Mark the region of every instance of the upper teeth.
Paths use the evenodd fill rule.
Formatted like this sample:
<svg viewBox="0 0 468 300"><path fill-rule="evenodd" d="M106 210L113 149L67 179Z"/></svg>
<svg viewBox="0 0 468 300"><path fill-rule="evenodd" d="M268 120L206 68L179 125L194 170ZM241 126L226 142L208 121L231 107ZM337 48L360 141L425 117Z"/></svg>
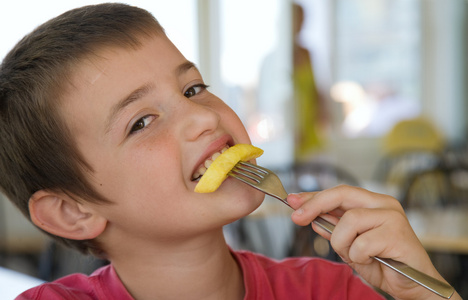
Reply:
<svg viewBox="0 0 468 300"><path fill-rule="evenodd" d="M206 171L216 158L218 157L230 147L226 146L223 149L217 152L216 152L201 165L200 166L197 171L193 174L192 179L195 180L204 175Z"/></svg>

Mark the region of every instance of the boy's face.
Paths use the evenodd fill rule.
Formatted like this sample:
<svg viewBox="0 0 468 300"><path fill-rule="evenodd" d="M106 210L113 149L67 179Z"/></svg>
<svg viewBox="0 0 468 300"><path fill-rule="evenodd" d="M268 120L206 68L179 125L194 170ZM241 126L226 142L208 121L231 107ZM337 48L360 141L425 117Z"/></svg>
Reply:
<svg viewBox="0 0 468 300"><path fill-rule="evenodd" d="M145 40L139 49L107 48L83 63L77 70L61 106L61 111L77 142L78 147L92 167L91 181L97 190L113 203L109 205L95 205L96 210L108 220L108 231L130 242L131 238L148 238L149 233L156 238L167 237L190 236L197 232L213 229L246 215L258 207L263 199L263 194L231 178L227 179L216 192L208 194L198 194L193 191L197 182L191 178L201 164L215 152L227 145L250 142L244 127L234 112L219 99L204 88L202 77L196 68L184 58L171 42L162 34Z"/></svg>

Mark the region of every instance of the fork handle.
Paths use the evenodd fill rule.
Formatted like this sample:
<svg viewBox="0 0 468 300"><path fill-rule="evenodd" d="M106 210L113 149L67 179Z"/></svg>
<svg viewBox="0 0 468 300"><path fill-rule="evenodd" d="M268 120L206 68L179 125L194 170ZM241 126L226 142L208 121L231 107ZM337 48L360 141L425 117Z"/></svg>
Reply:
<svg viewBox="0 0 468 300"><path fill-rule="evenodd" d="M452 296L454 292L454 288L448 284L444 282L438 280L407 265L401 262L396 261L392 259L385 258L373 257L373 258L381 263L403 275L409 279L428 289L441 297L448 299ZM320 217L318 217L312 222L317 225L331 234L335 227L333 224Z"/></svg>

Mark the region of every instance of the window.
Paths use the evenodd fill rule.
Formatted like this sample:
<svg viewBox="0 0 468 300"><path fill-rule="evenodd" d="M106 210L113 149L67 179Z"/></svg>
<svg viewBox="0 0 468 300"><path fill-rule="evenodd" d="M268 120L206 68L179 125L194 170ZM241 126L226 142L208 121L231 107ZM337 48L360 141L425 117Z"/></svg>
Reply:
<svg viewBox="0 0 468 300"><path fill-rule="evenodd" d="M222 0L219 8L220 14L220 75L224 92L221 96L236 112L241 118L248 130L253 143L265 150L264 155L258 159L264 165L270 167L279 167L291 164L293 157L294 143L291 125L293 109L292 104L291 65L291 36L290 1L280 0L235 0Z"/></svg>
<svg viewBox="0 0 468 300"><path fill-rule="evenodd" d="M418 116L420 112L421 82L421 33L420 0L337 0L335 9L336 15L336 33L335 52L336 56L335 83L332 89L332 97L341 104L343 117L342 131L346 137L376 137L381 136L388 132L398 121Z"/></svg>
<svg viewBox="0 0 468 300"><path fill-rule="evenodd" d="M86 5L106 2L107 1L87 0L69 0L65 1L57 0L29 0L27 1L9 1L0 3L0 27L9 29L2 31L2 38L0 42L0 59L2 59L8 52L22 37L30 32L36 27L46 21L70 9ZM154 0L133 0L126 3L144 8L151 12L158 20L165 29L169 37L187 58L196 62L198 61L198 40L197 27L196 0L180 0L176 1Z"/></svg>

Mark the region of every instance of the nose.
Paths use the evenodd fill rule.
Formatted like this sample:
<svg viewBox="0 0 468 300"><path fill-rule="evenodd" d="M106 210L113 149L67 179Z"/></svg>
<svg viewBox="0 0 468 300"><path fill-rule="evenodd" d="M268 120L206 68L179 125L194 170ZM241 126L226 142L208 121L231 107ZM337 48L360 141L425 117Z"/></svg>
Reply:
<svg viewBox="0 0 468 300"><path fill-rule="evenodd" d="M214 132L218 127L220 120L220 116L208 100L195 102L190 99L183 97L180 102L179 107L181 114L179 115L181 124L182 135L189 141L193 141L202 135Z"/></svg>

